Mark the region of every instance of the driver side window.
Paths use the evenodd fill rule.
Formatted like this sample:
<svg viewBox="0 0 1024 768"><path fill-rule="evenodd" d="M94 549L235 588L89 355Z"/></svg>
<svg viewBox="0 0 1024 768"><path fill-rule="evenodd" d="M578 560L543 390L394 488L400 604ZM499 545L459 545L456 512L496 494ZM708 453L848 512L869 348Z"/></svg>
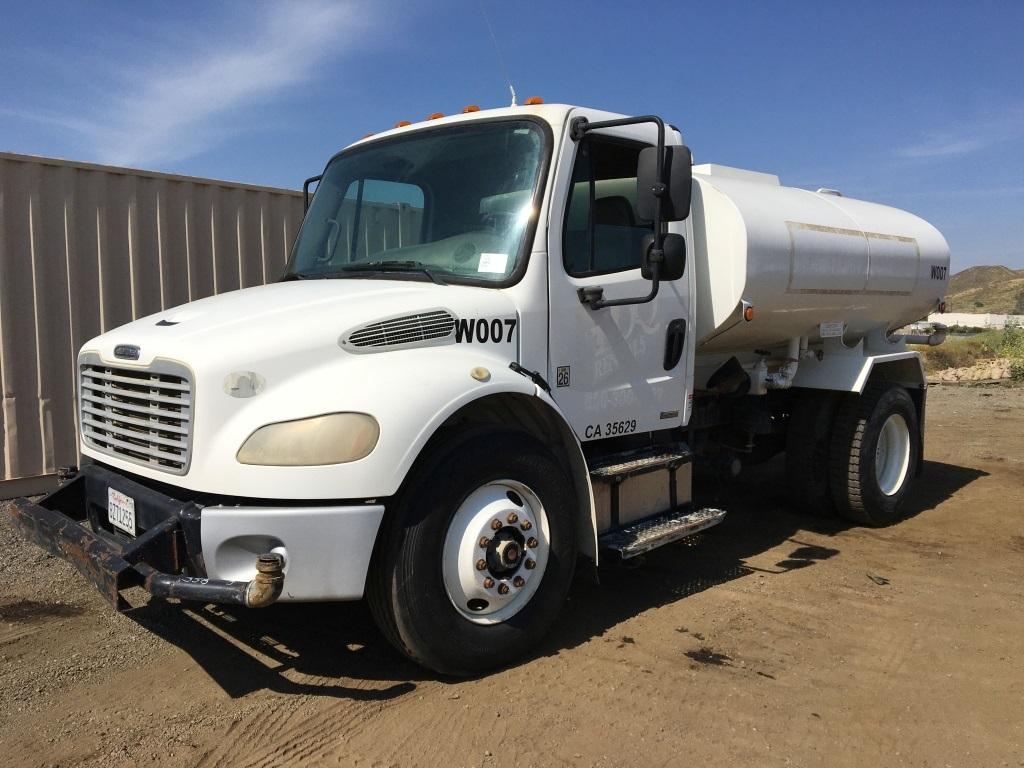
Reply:
<svg viewBox="0 0 1024 768"><path fill-rule="evenodd" d="M563 232L563 256L566 272L575 278L640 268L644 237L653 232L653 222L638 218L636 210L636 173L639 154L646 144L592 134L580 141L574 168Z"/></svg>

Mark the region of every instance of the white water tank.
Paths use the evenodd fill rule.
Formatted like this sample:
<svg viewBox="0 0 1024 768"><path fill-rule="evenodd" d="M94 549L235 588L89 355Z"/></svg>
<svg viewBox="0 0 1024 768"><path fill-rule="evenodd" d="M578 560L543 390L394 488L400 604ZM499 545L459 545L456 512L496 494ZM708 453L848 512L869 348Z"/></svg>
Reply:
<svg viewBox="0 0 1024 768"><path fill-rule="evenodd" d="M693 255L696 263L698 354L779 346L792 337L806 336L816 341L820 323L845 323L847 342L852 342L879 326L894 330L934 312L948 285L949 246L935 228L915 215L890 207L847 198L832 190L812 191L781 186L776 176L714 165L695 166L692 220L694 231ZM744 300L754 307L753 321L745 321L741 314Z"/></svg>

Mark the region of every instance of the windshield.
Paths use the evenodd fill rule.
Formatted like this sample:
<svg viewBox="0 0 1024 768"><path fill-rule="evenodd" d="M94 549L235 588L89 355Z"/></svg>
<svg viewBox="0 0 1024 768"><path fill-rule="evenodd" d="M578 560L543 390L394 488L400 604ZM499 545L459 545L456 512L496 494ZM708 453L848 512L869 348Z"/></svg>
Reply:
<svg viewBox="0 0 1024 768"><path fill-rule="evenodd" d="M509 279L523 255L525 235L535 218L545 146L544 132L536 122L524 120L501 120L431 130L344 153L332 160L326 169L292 251L286 277L342 277L381 273L427 276L436 281L498 283Z"/></svg>

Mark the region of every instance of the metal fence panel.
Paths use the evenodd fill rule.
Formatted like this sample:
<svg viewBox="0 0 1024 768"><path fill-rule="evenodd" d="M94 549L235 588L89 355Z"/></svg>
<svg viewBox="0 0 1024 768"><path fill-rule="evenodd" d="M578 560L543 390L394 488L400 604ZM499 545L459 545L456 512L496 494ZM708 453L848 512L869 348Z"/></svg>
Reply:
<svg viewBox="0 0 1024 768"><path fill-rule="evenodd" d="M278 279L304 212L301 192L6 153L0 153L0 437L0 498L22 492L27 486L14 480L51 475L57 467L77 463L75 370L77 350L87 339L132 320L207 296Z"/></svg>

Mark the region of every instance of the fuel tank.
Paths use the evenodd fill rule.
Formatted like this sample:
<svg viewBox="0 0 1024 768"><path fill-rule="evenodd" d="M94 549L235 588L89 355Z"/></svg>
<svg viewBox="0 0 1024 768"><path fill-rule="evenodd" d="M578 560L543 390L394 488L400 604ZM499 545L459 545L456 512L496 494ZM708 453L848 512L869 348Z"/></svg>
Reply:
<svg viewBox="0 0 1024 768"><path fill-rule="evenodd" d="M819 339L820 323L844 323L846 343L854 342L874 328L900 328L936 310L948 286L949 248L943 236L931 225L915 215L891 207L844 197L831 190L812 191L782 186L776 176L715 165L695 165L692 208L693 252L696 269L698 355L776 347L793 337L806 336L812 343ZM753 306L753 319L744 319L743 307Z"/></svg>

